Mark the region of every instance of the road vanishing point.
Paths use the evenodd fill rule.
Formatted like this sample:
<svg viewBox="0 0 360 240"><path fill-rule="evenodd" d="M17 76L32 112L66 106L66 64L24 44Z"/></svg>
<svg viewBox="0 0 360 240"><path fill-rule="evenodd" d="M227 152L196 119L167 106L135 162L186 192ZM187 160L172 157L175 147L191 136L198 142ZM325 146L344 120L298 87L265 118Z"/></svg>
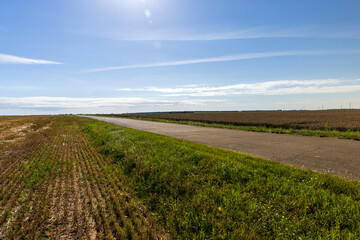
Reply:
<svg viewBox="0 0 360 240"><path fill-rule="evenodd" d="M207 127L203 127L180 124L156 122L150 121L108 117L86 116L94 119L122 126L189 141L216 147L235 151L293 166L306 169L310 169L343 177L360 180L360 141L342 139L292 135L256 132Z"/></svg>

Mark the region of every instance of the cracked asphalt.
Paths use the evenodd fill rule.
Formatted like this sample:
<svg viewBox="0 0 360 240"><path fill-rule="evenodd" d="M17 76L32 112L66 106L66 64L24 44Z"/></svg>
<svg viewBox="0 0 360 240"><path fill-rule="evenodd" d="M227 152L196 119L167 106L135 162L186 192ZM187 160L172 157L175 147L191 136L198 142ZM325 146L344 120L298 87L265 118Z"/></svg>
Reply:
<svg viewBox="0 0 360 240"><path fill-rule="evenodd" d="M94 119L126 127L154 133L185 140L208 145L239 152L302 168L314 170L353 179L360 180L360 141L348 140L341 139L277 134L215 128L193 126L178 124L119 118L87 116Z"/></svg>

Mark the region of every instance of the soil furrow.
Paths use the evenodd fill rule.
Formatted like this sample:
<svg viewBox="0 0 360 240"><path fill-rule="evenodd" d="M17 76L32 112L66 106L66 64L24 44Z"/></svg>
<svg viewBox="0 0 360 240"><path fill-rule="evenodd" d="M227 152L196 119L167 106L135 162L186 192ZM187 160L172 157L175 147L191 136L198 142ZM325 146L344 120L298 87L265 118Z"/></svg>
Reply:
<svg viewBox="0 0 360 240"><path fill-rule="evenodd" d="M95 239L97 234L95 222L94 218L91 215L91 209L89 209L90 198L89 200L86 190L85 192L86 186L86 181L87 181L84 176L81 167L80 160L79 151L76 151L75 155L76 157L76 173L78 177L79 181L78 183L79 189L79 194L81 209L81 220L83 231L85 232L87 239Z"/></svg>
<svg viewBox="0 0 360 240"><path fill-rule="evenodd" d="M90 239L159 239L156 230L156 224L143 207L134 200L124 189L125 181L118 174L110 160L98 153L96 148L91 146L89 138L82 133L79 124L73 119L65 119L59 117L52 126L57 131L53 131L45 137L35 139L31 151L24 151L18 154L16 158L12 156L4 161L7 165L0 174L0 239Z"/></svg>

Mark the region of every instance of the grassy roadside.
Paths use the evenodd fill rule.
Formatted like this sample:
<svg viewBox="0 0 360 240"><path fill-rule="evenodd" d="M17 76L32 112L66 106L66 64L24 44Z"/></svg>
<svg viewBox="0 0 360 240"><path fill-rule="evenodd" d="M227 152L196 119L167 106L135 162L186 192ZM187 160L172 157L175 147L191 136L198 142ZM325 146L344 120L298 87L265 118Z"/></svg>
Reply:
<svg viewBox="0 0 360 240"><path fill-rule="evenodd" d="M158 122L173 123L206 127L212 127L230 129L249 131L258 132L264 132L280 134L287 134L308 136L327 137L346 139L356 140L360 140L360 131L350 131L352 130L344 131L338 131L329 129L327 130L315 130L303 128L303 129L284 128L280 128L263 126L243 126L230 124L210 123L202 122L198 121L178 120L172 120L155 118L133 117L122 117L125 118L152 121ZM102 115L109 117L118 117L120 116Z"/></svg>
<svg viewBox="0 0 360 240"><path fill-rule="evenodd" d="M137 196L157 217L173 235L175 239L320 239L360 239L360 183L311 171L307 171L233 152L145 132L125 128L95 120L82 118L80 121L84 130L92 139L102 153L112 158L114 166L126 179Z"/></svg>

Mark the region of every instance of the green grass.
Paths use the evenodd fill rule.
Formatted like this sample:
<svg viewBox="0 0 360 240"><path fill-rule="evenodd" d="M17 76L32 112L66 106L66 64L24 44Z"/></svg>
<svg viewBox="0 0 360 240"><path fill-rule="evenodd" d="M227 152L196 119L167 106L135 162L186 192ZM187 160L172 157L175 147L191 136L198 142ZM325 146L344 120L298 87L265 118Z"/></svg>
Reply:
<svg viewBox="0 0 360 240"><path fill-rule="evenodd" d="M280 134L287 134L308 136L327 137L346 139L356 140L360 140L360 131L351 131L353 130L341 131L333 130L325 126L323 128L327 130L316 130L305 128L301 129L285 128L274 127L262 126L246 126L229 124L211 123L207 123L199 121L179 120L173 120L154 118L132 117L121 117L126 118L142 120L154 121L159 122L174 123L206 127L211 127L241 130L259 132L266 132ZM118 117L120 116L102 115L109 117Z"/></svg>
<svg viewBox="0 0 360 240"><path fill-rule="evenodd" d="M90 119L80 119L83 129L93 140L103 154L112 157L114 166L125 178L139 200L153 212L175 239L360 239L360 183L355 181L292 167L234 152L122 127Z"/></svg>

